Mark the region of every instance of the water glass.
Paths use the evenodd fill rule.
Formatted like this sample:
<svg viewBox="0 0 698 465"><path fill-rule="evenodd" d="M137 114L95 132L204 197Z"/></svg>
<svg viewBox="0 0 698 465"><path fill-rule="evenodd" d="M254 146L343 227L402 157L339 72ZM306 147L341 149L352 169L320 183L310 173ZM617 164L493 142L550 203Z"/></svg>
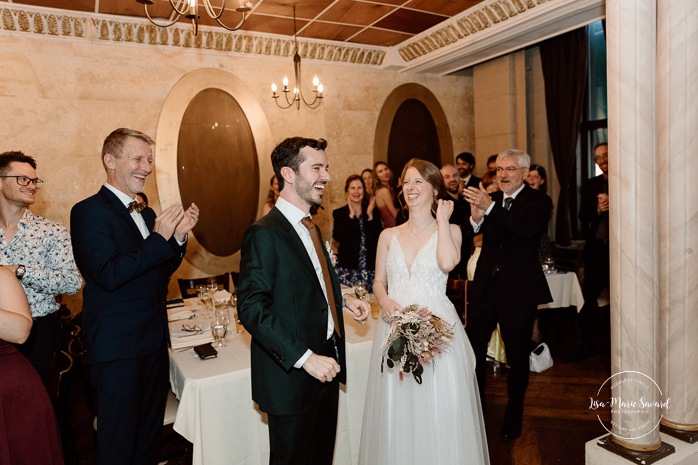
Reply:
<svg viewBox="0 0 698 465"><path fill-rule="evenodd" d="M212 335L214 339L214 343L213 346L218 350L226 346L224 342L227 332L227 327L229 323L229 317L227 322L222 308L217 310L218 311L214 311L214 315L210 322Z"/></svg>

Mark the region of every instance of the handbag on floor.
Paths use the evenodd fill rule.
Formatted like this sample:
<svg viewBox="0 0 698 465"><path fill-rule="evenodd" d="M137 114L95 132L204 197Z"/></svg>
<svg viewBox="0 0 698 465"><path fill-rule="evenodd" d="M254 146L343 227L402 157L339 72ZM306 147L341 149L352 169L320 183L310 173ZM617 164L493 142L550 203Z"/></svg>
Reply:
<svg viewBox="0 0 698 465"><path fill-rule="evenodd" d="M542 342L530 353L530 357L529 362L530 371L538 373L545 371L553 366L553 360L549 349L546 343Z"/></svg>

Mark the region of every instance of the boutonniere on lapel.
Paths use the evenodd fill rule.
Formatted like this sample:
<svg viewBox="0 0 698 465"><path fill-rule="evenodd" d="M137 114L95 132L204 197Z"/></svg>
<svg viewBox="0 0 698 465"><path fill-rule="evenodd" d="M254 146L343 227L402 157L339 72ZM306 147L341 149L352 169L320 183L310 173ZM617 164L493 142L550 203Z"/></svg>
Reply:
<svg viewBox="0 0 698 465"><path fill-rule="evenodd" d="M330 261L333 267L335 267L337 263L338 260L336 254L333 250L330 241L326 241L325 244L326 249L330 259Z"/></svg>

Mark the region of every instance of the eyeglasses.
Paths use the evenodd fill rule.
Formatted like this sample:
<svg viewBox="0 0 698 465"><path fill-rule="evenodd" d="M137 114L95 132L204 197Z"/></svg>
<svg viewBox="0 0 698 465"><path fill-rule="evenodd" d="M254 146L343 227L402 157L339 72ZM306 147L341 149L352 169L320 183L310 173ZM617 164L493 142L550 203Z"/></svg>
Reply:
<svg viewBox="0 0 698 465"><path fill-rule="evenodd" d="M500 173L505 172L510 175L523 168L519 168L511 167L512 166L504 168L498 167L495 170L497 174L502 174Z"/></svg>
<svg viewBox="0 0 698 465"><path fill-rule="evenodd" d="M606 156L595 156L594 159L595 162L598 162L603 160L607 160L609 158Z"/></svg>
<svg viewBox="0 0 698 465"><path fill-rule="evenodd" d="M31 182L38 188L42 188L44 181L40 179L36 178L30 178L25 176L9 175L0 176L0 178L15 178L18 185L27 187Z"/></svg>

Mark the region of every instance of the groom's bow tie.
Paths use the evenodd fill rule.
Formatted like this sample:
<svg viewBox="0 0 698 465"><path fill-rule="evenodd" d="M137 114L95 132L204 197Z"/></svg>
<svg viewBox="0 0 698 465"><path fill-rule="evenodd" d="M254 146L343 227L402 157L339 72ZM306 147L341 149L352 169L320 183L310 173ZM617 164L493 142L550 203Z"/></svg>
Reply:
<svg viewBox="0 0 698 465"><path fill-rule="evenodd" d="M141 203L137 202L134 200L127 205L129 213L136 211L137 213L141 213L148 206L147 203Z"/></svg>

